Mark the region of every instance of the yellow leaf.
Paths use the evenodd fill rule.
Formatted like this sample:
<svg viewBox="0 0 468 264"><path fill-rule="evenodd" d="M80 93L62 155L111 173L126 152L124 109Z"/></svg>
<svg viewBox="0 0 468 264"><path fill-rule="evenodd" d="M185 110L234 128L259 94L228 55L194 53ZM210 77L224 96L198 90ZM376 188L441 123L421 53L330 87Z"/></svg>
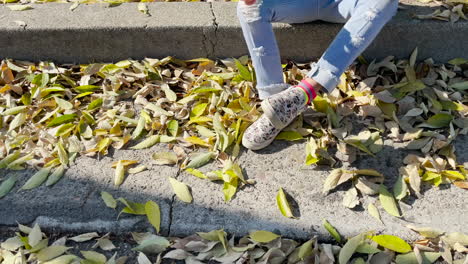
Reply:
<svg viewBox="0 0 468 264"><path fill-rule="evenodd" d="M169 177L169 180L173 190L177 197L182 201L187 203L191 203L193 199L191 194L187 185L171 177Z"/></svg>
<svg viewBox="0 0 468 264"><path fill-rule="evenodd" d="M278 207L283 216L290 218L294 218L290 205L282 188L279 189L279 190L276 198Z"/></svg>
<svg viewBox="0 0 468 264"><path fill-rule="evenodd" d="M125 168L123 164L122 160L119 160L116 166L115 173L114 184L117 186L121 185L123 182L125 178Z"/></svg>
<svg viewBox="0 0 468 264"><path fill-rule="evenodd" d="M261 243L268 243L274 240L280 236L271 232L267 231L254 231L249 233L250 238L256 242Z"/></svg>
<svg viewBox="0 0 468 264"><path fill-rule="evenodd" d="M372 239L374 241L383 247L387 248L393 251L400 253L406 253L412 250L411 246L403 240L400 238L395 236L389 235L379 235L377 236L373 236Z"/></svg>
<svg viewBox="0 0 468 264"><path fill-rule="evenodd" d="M390 192L384 187L386 186L381 185L379 191L380 192L379 199L383 208L391 215L397 217L401 217L401 216L398 209L397 204L394 198Z"/></svg>
<svg viewBox="0 0 468 264"><path fill-rule="evenodd" d="M111 165L112 168L116 168L117 165L120 161L124 167L129 166L135 164L139 163L138 162L137 160L117 160L119 161L114 161Z"/></svg>
<svg viewBox="0 0 468 264"><path fill-rule="evenodd" d="M184 138L185 141L190 143L194 145L197 145L205 147L210 147L211 145L205 141L200 138L196 136L192 136L190 137Z"/></svg>
<svg viewBox="0 0 468 264"><path fill-rule="evenodd" d="M145 210L147 217L149 221L155 228L158 234L160 231L160 224L161 222L160 209L158 204L152 201L148 201L145 205Z"/></svg>
<svg viewBox="0 0 468 264"><path fill-rule="evenodd" d="M443 172L442 170L442 175L445 176L450 179L455 180L465 180L465 176L461 173L457 171L451 170L444 170Z"/></svg>

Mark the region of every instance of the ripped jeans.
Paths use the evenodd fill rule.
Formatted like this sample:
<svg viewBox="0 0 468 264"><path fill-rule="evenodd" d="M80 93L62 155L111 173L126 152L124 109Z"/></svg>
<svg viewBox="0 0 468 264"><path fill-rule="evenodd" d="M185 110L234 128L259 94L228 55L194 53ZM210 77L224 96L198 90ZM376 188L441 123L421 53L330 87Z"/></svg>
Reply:
<svg viewBox="0 0 468 264"><path fill-rule="evenodd" d="M336 23L346 23L317 63L312 63L312 68L307 77L312 78L330 92L338 85L340 76L353 61L366 49L383 27L396 13L398 5L398 0L258 0L252 5L247 5L240 0L237 7L237 13L256 73L257 87L260 99L264 99L283 90L284 86L278 84L284 84L279 52L271 22L302 23L318 20Z"/></svg>

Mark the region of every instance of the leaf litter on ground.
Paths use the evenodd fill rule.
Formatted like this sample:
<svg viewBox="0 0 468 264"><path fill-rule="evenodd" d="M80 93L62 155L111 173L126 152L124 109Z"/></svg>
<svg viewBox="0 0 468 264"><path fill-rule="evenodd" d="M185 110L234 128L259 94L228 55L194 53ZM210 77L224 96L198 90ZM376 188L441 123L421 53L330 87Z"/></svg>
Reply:
<svg viewBox="0 0 468 264"><path fill-rule="evenodd" d="M265 230L256 230L243 237L236 237L228 235L224 230L215 230L208 232L201 232L185 237L166 237L157 235L150 232L142 233L132 232L129 240L126 235L118 236L109 233L102 235L94 232L77 235L73 237L67 236L47 236L38 225L30 227L20 225L15 235L0 242L0 263L17 263L16 260L23 259L22 263L92 263L106 264L115 263L136 263L140 264L149 263L159 263L163 259L188 263L321 263L325 264L342 263L394 263L398 264L413 263L418 263L418 259L423 259L423 263L432 263L450 258L453 264L463 264L468 257L465 246L468 245L468 236L460 233L452 233L433 235L430 231L427 236L423 235L420 239L409 243L396 236L381 234L377 235L372 232L366 232L350 238L340 244L330 244L319 242L317 238L313 237L306 241L296 241ZM120 249L129 247L123 244L136 245L131 249L137 253L127 257L128 252ZM83 250L82 243L95 244ZM334 230L332 233L338 233L325 219L324 223ZM146 205L152 209L155 203L149 201ZM420 228L412 226L414 230L428 230L428 228ZM380 262L385 258L387 262Z"/></svg>

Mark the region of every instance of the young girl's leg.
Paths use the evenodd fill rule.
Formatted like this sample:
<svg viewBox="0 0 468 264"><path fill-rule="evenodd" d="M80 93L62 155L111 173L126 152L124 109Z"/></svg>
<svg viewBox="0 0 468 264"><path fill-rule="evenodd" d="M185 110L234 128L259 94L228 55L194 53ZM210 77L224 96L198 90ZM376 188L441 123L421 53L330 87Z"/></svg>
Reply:
<svg viewBox="0 0 468 264"><path fill-rule="evenodd" d="M312 69L306 76L313 79L324 87L329 93L339 84L339 77L346 69L369 45L374 39L386 23L395 15L398 5L398 0L342 0L340 1L321 1L325 4L320 7L321 19L326 21L335 22L347 21L342 29L330 45L317 63L312 65ZM335 3L330 6L330 2Z"/></svg>
<svg viewBox="0 0 468 264"><path fill-rule="evenodd" d="M320 59L318 63L313 66L300 87L294 87L270 97L262 102L264 115L244 132L243 142L244 146L251 149L260 149L269 145L280 131L305 109L304 104L314 99L315 89L309 84L316 83L331 92L339 82L339 77L345 70L373 40L382 28L396 12L398 5L398 0L319 0L320 6L319 13L323 12L321 19L336 22L347 21L343 28Z"/></svg>
<svg viewBox="0 0 468 264"><path fill-rule="evenodd" d="M238 4L237 13L243 32L244 37L256 72L257 90L258 90L260 99L264 99L272 95L280 92L286 89L289 85L284 83L283 75L278 47L271 23L276 22L299 23L308 22L317 19L317 14L318 0L258 0L252 5L247 5L241 0Z"/></svg>

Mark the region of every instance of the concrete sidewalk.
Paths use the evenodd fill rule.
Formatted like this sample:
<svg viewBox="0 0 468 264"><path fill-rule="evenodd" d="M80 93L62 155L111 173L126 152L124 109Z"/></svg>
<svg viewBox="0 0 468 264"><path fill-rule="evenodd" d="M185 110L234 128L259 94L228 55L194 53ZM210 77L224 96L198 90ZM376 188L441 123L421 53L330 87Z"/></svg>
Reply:
<svg viewBox="0 0 468 264"><path fill-rule="evenodd" d="M229 233L243 235L252 230L268 230L294 238L307 238L316 234L322 239L330 239L327 232L322 226L322 220L327 219L343 236L351 236L363 231L374 230L396 235L406 239L413 239L417 236L405 227L408 223L436 228L449 232L454 231L468 233L468 220L467 191L453 186L444 186L437 188L424 185L423 198L409 200L401 206L404 218L400 219L390 216L378 206L384 223L380 223L369 215L365 209L369 202L377 202L377 197L361 197L362 205L353 210L343 207L342 200L346 186L326 196L321 193L323 183L329 172L329 168L302 168L304 157L304 143L292 143L277 141L261 152L243 151L238 161L248 178L257 181L255 185L242 188L230 203L224 202L221 184L211 182L194 177L173 167L154 165L150 154L168 149L165 145L158 145L146 150L118 150L101 159L81 157L67 171L63 179L51 188L43 186L29 191L17 191L34 172L10 172L20 174L20 179L14 190L0 201L0 228L37 222L45 229L63 232L83 232L90 231L122 233L150 228L146 218L124 214L117 220L118 211L106 207L100 196L100 191L109 191L115 198L122 197L137 202L155 201L161 206L162 222L161 227L163 235L184 236L199 231L207 231L224 228ZM392 186L396 178L406 152L388 140L383 150L375 157L361 156L355 164L356 168L375 168L386 176L386 186ZM128 177L119 189L113 185L114 170L110 164L117 159L135 159L148 166L149 170ZM293 210L299 219L289 219L282 216L276 205L276 193L281 186L292 197ZM194 199L193 204L185 204L174 196L167 177L174 177L189 185ZM455 144L458 163L468 162L468 136L459 136ZM200 169L204 172L217 169L216 164L209 164Z"/></svg>
<svg viewBox="0 0 468 264"><path fill-rule="evenodd" d="M236 15L236 2L207 2L148 3L151 16L147 16L138 11L136 3L128 3L110 8L103 4L81 5L73 11L69 11L70 4L47 3L33 5L34 9L20 12L11 10L4 5L0 6L0 58L10 58L35 61L50 60L60 63L69 63L110 62L129 58L140 59L147 57L159 58L171 55L184 59L203 57L217 58L228 57L238 57L248 53ZM404 0L400 3L403 8L382 31L374 42L365 52L365 56L378 59L390 55L405 59L415 47L419 47L419 58L431 57L438 61L446 61L453 58L466 56L466 48L468 44L468 21L461 21L454 23L430 20L418 20L411 18L411 14L425 14L433 12L430 7L423 6L414 0ZM307 62L320 56L343 25L320 22L293 25L277 23L275 27L282 57L301 62Z"/></svg>

